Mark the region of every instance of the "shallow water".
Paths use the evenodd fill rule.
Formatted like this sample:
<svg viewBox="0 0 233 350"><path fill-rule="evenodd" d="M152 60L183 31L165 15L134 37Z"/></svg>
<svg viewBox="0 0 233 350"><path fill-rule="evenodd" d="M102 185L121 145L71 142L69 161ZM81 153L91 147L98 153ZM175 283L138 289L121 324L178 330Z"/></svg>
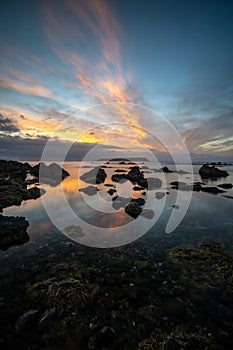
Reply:
<svg viewBox="0 0 233 350"><path fill-rule="evenodd" d="M157 164L146 162L142 165L149 167L146 171L151 172L145 174L150 177L160 177L163 182L163 187L158 191L169 192L162 201L157 199L152 201L148 200L148 192L146 197L140 196L146 200L146 206L154 211L155 215L158 220L151 226L150 219L142 218L135 220L135 231L138 230L139 234L132 237L132 240L140 236L140 230L148 231L144 238L153 244L153 239L160 237L168 241L172 245L187 244L192 243L205 238L217 239L224 243L227 249L231 251L233 247L233 222L232 218L233 208L233 199L223 197L227 195L233 196L233 190L227 190L226 193L215 195L209 193L197 192L193 192L191 202L187 212L179 226L170 234L165 234L165 228L172 211L178 210L171 207L175 204L178 191L171 189L170 182L177 180L177 173L168 174L154 173L151 169L160 168ZM106 231L108 236L112 234L111 228L122 227L128 223L132 223L134 219L130 218L123 210L116 211L112 209L112 197L107 192L110 187L106 187L102 185L97 185L99 192L93 196L89 196L84 194L79 191L80 188L84 188L90 185L85 182L78 179L78 176L88 171L93 167L104 164L98 162L85 164L88 167L79 167L80 163L74 162L67 162L62 166L71 174L61 184L55 187L50 185L41 183L40 187L46 189L46 194L42 197L36 200L32 200L24 201L20 207L14 206L4 210L4 215L25 216L29 223L28 233L30 237L30 241L24 245L44 243L50 237L57 234L57 230L51 222L42 202L45 200L57 215L57 217L61 222L66 219L62 216L61 199L62 188L66 198L73 211L84 221L95 227L110 228ZM129 197L132 196L136 197L141 195L139 191L133 193L132 188L129 184L115 184L119 196ZM225 166L220 169L228 170L230 176L216 181L210 180L204 180L205 184L211 186L215 186L221 183L233 183L233 166ZM111 183L110 177L116 169L127 169L129 165L110 164L110 168L105 169L109 176L104 183ZM201 165L193 165L194 181L203 181L199 176L198 171ZM179 177L179 181L190 182L190 174L184 174ZM190 193L182 192L184 202ZM166 164L170 170L175 170L174 166L170 164ZM150 191L150 196L154 196L156 191ZM101 198L101 207L97 206ZM186 165L182 165L182 169L186 169ZM12 247L11 250L21 249ZM107 212L112 210L112 214Z"/></svg>

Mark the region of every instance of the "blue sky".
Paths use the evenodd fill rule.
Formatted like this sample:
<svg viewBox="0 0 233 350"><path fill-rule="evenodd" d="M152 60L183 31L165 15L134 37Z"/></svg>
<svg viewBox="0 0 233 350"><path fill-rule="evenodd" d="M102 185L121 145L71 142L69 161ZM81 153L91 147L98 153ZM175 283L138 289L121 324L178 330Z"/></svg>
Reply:
<svg viewBox="0 0 233 350"><path fill-rule="evenodd" d="M233 155L233 11L233 1L149 1L60 0L34 1L23 0L19 1L4 1L1 8L2 18L0 25L1 51L0 86L1 90L0 101L1 120L0 125L1 143L3 149L5 137L14 137L33 140L40 136L45 137L51 136L54 129L59 122L70 115L94 104L110 102L135 102L155 109L175 125L192 153L207 154L232 159ZM142 127L153 127L151 120L141 118L137 122ZM84 130L93 121L79 122L80 130ZM117 121L125 121L117 115ZM8 119L9 131L5 130ZM13 124L18 129L11 129ZM93 136L90 142L95 141Z"/></svg>

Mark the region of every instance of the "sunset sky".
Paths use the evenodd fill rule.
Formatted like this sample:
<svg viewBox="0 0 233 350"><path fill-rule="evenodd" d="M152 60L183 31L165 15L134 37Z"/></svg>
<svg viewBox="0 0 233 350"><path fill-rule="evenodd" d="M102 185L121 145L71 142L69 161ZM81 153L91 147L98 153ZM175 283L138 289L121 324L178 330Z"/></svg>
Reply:
<svg viewBox="0 0 233 350"><path fill-rule="evenodd" d="M163 151L147 138L143 130L150 129L153 133L153 117L138 115L133 111L125 110L125 105L120 105L111 116L103 114L94 116L85 112L85 109L94 105L110 102L134 103L154 109L168 119L178 130L194 158L233 160L233 1L220 1L150 0L146 1L118 0L52 0L31 1L27 0L16 1L8 0L1 4L0 36L1 40L0 89L0 158L12 158L31 159L38 158L46 142L60 123L71 115L78 112L75 124L67 125L54 135L58 142L70 140L74 141L76 136L100 123L110 122L133 123L135 133L134 144L140 143L155 151ZM104 136L93 132L81 136L77 145L78 156L82 156L93 144L104 142L111 147L118 147L113 141L113 136L109 130Z"/></svg>

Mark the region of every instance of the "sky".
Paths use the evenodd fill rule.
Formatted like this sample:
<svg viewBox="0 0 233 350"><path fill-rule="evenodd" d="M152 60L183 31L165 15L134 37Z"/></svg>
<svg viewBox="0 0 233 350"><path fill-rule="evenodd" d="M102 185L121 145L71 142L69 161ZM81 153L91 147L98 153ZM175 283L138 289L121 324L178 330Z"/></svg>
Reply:
<svg viewBox="0 0 233 350"><path fill-rule="evenodd" d="M0 24L1 57L0 68L0 158L29 159L39 158L48 139L52 138L57 142L75 142L75 157L80 158L96 144L102 144L110 149L146 147L156 153L165 153L172 147L183 151L181 146L173 143L163 146L157 139L161 115L178 130L193 159L233 161L233 1L219 1L149 0L145 1L129 0L62 0L20 1L4 0L1 5L2 18ZM119 123L117 127L107 126L105 130L95 129L98 124L111 123ZM96 105L105 105L111 102L117 103L109 107L93 107L89 113L85 110ZM134 108L131 104L137 104L156 111L154 114L138 107ZM124 146L119 139L117 134L124 134ZM153 140L148 135L147 129L156 136Z"/></svg>

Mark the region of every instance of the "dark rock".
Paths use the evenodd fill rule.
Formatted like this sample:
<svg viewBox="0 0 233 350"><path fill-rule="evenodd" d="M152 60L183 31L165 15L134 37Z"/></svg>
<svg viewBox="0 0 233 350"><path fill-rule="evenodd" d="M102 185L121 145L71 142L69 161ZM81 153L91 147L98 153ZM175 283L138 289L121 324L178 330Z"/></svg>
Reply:
<svg viewBox="0 0 233 350"><path fill-rule="evenodd" d="M58 165L59 164L53 163L48 166L46 166L46 164L42 162L41 162L30 169L30 174L34 176L39 177L44 180L46 179L50 179L55 182L58 183L59 183L68 176L69 176L69 173Z"/></svg>
<svg viewBox="0 0 233 350"><path fill-rule="evenodd" d="M30 326L31 322L35 320L35 317L38 312L38 310L29 310L18 318L17 322L15 324L15 329L16 333L20 333L25 330L26 330L27 327Z"/></svg>
<svg viewBox="0 0 233 350"><path fill-rule="evenodd" d="M133 183L138 183L139 186L143 187L145 187L140 184L139 185L139 180L144 179L144 176L142 171L141 171L139 166L134 166L130 168L130 170L127 175L128 180L129 180Z"/></svg>
<svg viewBox="0 0 233 350"><path fill-rule="evenodd" d="M127 181L127 175L125 174L113 174L111 178L113 182L119 182L123 183L123 182Z"/></svg>
<svg viewBox="0 0 233 350"><path fill-rule="evenodd" d="M100 168L96 167L98 168L93 169L86 173L85 173L80 176L80 180L84 181L88 183L95 184L99 184L104 183L105 179L106 179L107 175L104 169Z"/></svg>
<svg viewBox="0 0 233 350"><path fill-rule="evenodd" d="M142 198L138 198L136 199L132 199L131 203L132 202L136 202L139 206L143 206L145 204L145 200Z"/></svg>
<svg viewBox="0 0 233 350"><path fill-rule="evenodd" d="M186 309L185 305L181 299L179 298L175 298L173 299L169 299L169 300L165 302L164 307L164 311L170 315L173 316L181 317L185 315L186 313Z"/></svg>
<svg viewBox="0 0 233 350"><path fill-rule="evenodd" d="M133 189L135 191L139 191L144 190L144 187L136 186L134 186Z"/></svg>
<svg viewBox="0 0 233 350"><path fill-rule="evenodd" d="M225 184L221 184L217 185L218 187L226 189L232 189L233 187L233 185L230 183L223 183Z"/></svg>
<svg viewBox="0 0 233 350"><path fill-rule="evenodd" d="M24 217L18 217L6 216L0 215L0 249L4 250L12 246L21 244L25 243L29 241L29 237L27 233L27 228L29 225L28 221L26 221Z"/></svg>
<svg viewBox="0 0 233 350"><path fill-rule="evenodd" d="M177 209L179 209L179 205L172 205L172 208Z"/></svg>
<svg viewBox="0 0 233 350"><path fill-rule="evenodd" d="M180 350L180 345L173 336L168 337L170 338L165 339L162 347L162 350Z"/></svg>
<svg viewBox="0 0 233 350"><path fill-rule="evenodd" d="M111 196L116 192L118 192L114 189L110 189L106 192L110 194L108 195L112 195Z"/></svg>
<svg viewBox="0 0 233 350"><path fill-rule="evenodd" d="M221 190L216 187L202 187L202 191L205 192L211 193L214 194L223 193L226 191Z"/></svg>
<svg viewBox="0 0 233 350"><path fill-rule="evenodd" d="M209 164L205 164L199 169L199 173L202 178L217 178L226 177L230 174L227 173L227 171L221 170L215 167L215 165L211 166L207 165Z"/></svg>
<svg viewBox="0 0 233 350"><path fill-rule="evenodd" d="M53 308L45 311L41 317L38 324L39 329L44 331L48 331L52 328L54 321L56 317L56 310L57 309Z"/></svg>
<svg viewBox="0 0 233 350"><path fill-rule="evenodd" d="M233 196L227 195L223 195L223 197L231 199L233 199Z"/></svg>
<svg viewBox="0 0 233 350"><path fill-rule="evenodd" d="M134 218L137 218L140 214L142 212L142 208L140 206L137 202L130 202L125 208L125 212L129 215Z"/></svg>
<svg viewBox="0 0 233 350"><path fill-rule="evenodd" d="M79 191L84 193L90 196L96 195L98 190L97 189L95 186L87 186L87 187L79 189Z"/></svg>

